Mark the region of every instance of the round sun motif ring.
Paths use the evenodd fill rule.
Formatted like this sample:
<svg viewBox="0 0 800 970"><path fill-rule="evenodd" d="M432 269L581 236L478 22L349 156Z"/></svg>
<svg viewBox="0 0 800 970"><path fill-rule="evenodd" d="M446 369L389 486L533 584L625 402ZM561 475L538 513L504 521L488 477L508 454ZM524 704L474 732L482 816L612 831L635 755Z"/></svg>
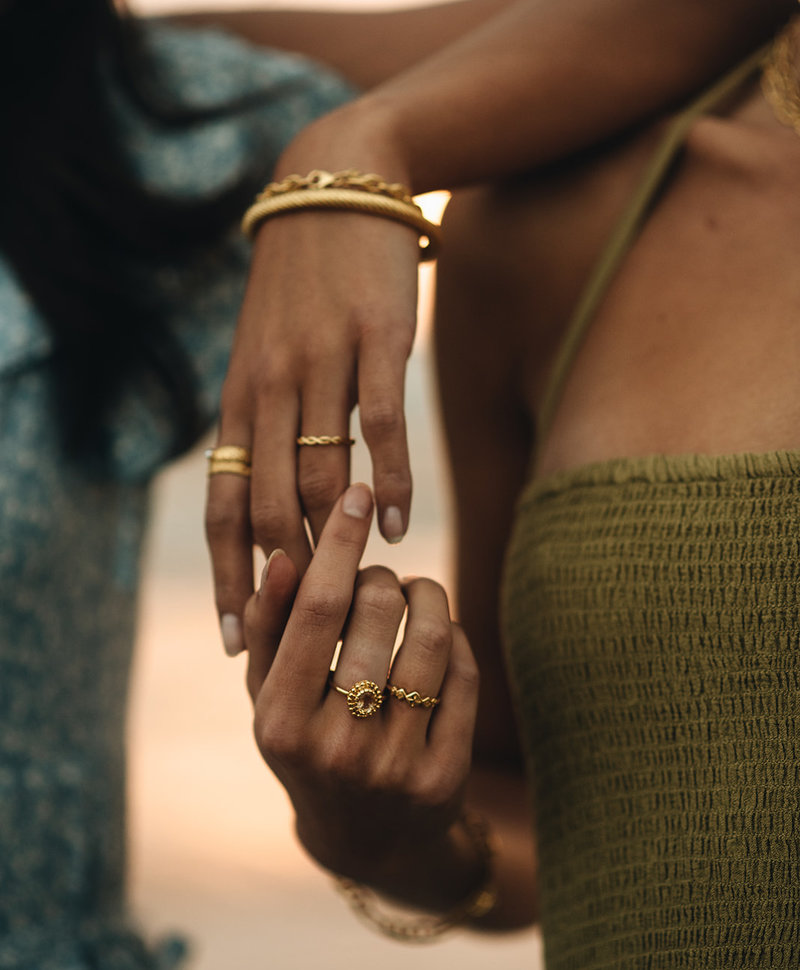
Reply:
<svg viewBox="0 0 800 970"><path fill-rule="evenodd" d="M431 708L436 707L440 702L440 698L433 696L423 696L417 691L407 691L406 689L391 684L387 684L387 690L392 696L409 704L412 708L416 707Z"/></svg>
<svg viewBox="0 0 800 970"><path fill-rule="evenodd" d="M346 445L351 446L355 443L355 439L349 437L338 435L305 435L297 437L296 442L298 446L325 446Z"/></svg>
<svg viewBox="0 0 800 970"><path fill-rule="evenodd" d="M349 690L332 683L335 690L346 696L348 709L352 716L360 718L372 717L380 708L383 700L383 690L377 683L367 680L361 680L353 685Z"/></svg>

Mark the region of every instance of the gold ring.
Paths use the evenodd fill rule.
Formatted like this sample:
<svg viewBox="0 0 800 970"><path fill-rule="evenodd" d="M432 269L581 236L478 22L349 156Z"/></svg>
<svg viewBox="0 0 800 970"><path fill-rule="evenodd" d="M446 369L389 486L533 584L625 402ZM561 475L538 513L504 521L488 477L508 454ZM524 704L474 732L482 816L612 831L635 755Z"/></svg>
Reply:
<svg viewBox="0 0 800 970"><path fill-rule="evenodd" d="M355 439L349 437L338 435L321 435L319 436L309 435L297 437L296 442L298 446L315 446L346 445L351 446L355 443Z"/></svg>
<svg viewBox="0 0 800 970"><path fill-rule="evenodd" d="M352 716L360 718L370 717L380 709L383 699L383 690L377 683L367 680L361 680L353 685L349 690L332 683L335 690L346 696L348 709Z"/></svg>
<svg viewBox="0 0 800 970"><path fill-rule="evenodd" d="M252 452L248 449L240 446L226 445L208 449L204 453L206 458L210 461L224 461L237 462L250 465L252 461Z"/></svg>
<svg viewBox="0 0 800 970"><path fill-rule="evenodd" d="M440 697L423 696L417 691L408 691L403 688L391 684L387 684L386 690L394 697L399 700L404 701L412 707L435 708L440 702Z"/></svg>
<svg viewBox="0 0 800 970"><path fill-rule="evenodd" d="M209 461L208 473L208 477L219 474L232 474L247 478L251 477L252 471L251 466L241 461L214 459Z"/></svg>

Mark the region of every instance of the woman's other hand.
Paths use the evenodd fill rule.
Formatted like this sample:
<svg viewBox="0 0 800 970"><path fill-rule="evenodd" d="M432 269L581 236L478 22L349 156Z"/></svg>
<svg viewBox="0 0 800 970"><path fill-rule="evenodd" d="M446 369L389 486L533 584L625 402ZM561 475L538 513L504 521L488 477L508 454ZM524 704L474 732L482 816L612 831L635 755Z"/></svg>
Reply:
<svg viewBox="0 0 800 970"><path fill-rule="evenodd" d="M335 506L302 582L288 555L274 554L260 589L246 606L245 637L250 655L247 684L255 706L255 735L263 757L287 789L295 809L299 839L314 858L329 869L423 905L444 908L467 895L482 878L482 864L455 824L462 810L477 703L477 668L463 632L451 620L443 588L428 579L414 579L402 584L382 566L357 571L371 519L371 496L365 485L353 485ZM407 605L407 620L389 683L426 698L440 698L438 705L412 704L385 691L392 652ZM350 713L345 693L361 681L374 683L365 700L381 704L369 717ZM335 674L328 673L338 639L343 643Z"/></svg>
<svg viewBox="0 0 800 970"><path fill-rule="evenodd" d="M303 573L311 556L306 524L315 543L336 500L350 481L350 450L347 445L297 446L297 436L350 436L350 414L358 402L361 427L352 433L363 436L372 458L379 529L389 542L399 541L408 527L411 483L404 411L404 372L415 334L419 248L417 231L371 214L308 210L267 220L256 233L250 276L223 392L218 444L243 446L253 451L251 480L216 474L208 481L207 530L214 575L216 600L228 653L236 653L242 646L239 618L252 588L252 548L255 543L267 554L282 547Z"/></svg>

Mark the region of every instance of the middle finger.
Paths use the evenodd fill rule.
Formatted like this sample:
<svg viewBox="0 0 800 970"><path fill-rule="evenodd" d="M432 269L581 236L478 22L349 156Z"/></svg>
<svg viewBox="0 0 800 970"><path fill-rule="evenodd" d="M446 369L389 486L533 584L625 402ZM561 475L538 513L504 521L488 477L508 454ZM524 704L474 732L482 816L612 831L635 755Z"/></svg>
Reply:
<svg viewBox="0 0 800 970"><path fill-rule="evenodd" d="M331 678L332 688L328 701L333 706L346 704L350 714L359 717L376 713L382 703L385 684L398 629L404 614L406 603L398 580L390 570L377 565L364 570L359 576L337 666ZM348 691L348 698L339 696ZM358 688L359 684L374 686Z"/></svg>

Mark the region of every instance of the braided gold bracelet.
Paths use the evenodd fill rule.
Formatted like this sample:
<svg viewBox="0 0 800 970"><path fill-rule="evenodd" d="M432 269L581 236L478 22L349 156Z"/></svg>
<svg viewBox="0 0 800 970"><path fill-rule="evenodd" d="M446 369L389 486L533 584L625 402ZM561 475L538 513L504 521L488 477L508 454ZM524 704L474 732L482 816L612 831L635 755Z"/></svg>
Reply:
<svg viewBox="0 0 800 970"><path fill-rule="evenodd" d="M434 259L438 253L441 239L440 228L425 218L420 207L415 204L409 190L399 183L388 183L373 174L363 175L353 170L336 173L314 171L305 177L291 175L279 182L270 183L257 197L255 201L245 213L241 224L242 232L251 240L261 222L277 215L309 209L341 210L375 215L408 225L420 234L420 258L424 261Z"/></svg>
<svg viewBox="0 0 800 970"><path fill-rule="evenodd" d="M256 197L257 202L285 193L298 190L315 190L333 188L348 188L389 197L414 205L412 192L401 183L390 183L373 173L362 173L354 169L331 173L324 170L313 170L306 176L290 175L278 182L269 183Z"/></svg>
<svg viewBox="0 0 800 970"><path fill-rule="evenodd" d="M463 901L443 915L422 915L417 917L397 916L386 913L379 906L376 893L364 886L342 876L334 876L335 883L357 916L384 935L402 942L422 943L432 941L447 932L471 920L481 918L490 912L497 903L498 893L494 878L492 866L493 850L487 823L479 816L470 814L462 816L461 823L485 866L486 875L481 885Z"/></svg>

